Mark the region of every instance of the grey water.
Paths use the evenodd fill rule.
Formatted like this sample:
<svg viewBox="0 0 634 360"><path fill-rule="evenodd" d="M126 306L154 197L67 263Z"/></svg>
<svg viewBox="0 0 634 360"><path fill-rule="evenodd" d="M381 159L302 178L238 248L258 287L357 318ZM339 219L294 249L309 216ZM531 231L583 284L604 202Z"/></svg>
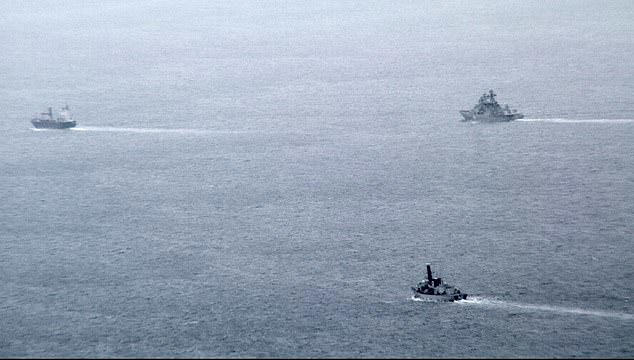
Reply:
<svg viewBox="0 0 634 360"><path fill-rule="evenodd" d="M634 156L634 3L629 1L486 2L341 1L221 2L197 0L8 1L0 5L0 357L634 357ZM522 121L496 124L461 123L459 110L470 109L487 89L495 89L499 101L526 114ZM471 295L459 303L414 302L410 288L423 278L427 261L443 279ZM68 103L79 126L70 130L33 130L29 121L33 113Z"/></svg>

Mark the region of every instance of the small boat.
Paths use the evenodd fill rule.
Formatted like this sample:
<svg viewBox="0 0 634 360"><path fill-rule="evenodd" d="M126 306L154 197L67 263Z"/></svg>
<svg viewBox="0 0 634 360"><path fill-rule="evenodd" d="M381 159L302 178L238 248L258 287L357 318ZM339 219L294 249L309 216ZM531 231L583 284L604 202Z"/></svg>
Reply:
<svg viewBox="0 0 634 360"><path fill-rule="evenodd" d="M61 109L60 115L55 119L53 115L52 107L49 107L47 112L40 113L32 118L31 122L35 128L42 129L64 129L71 128L76 126L76 122L72 118L68 104Z"/></svg>
<svg viewBox="0 0 634 360"><path fill-rule="evenodd" d="M414 293L414 298L420 300L438 302L440 301L451 302L459 300L463 300L467 298L467 294L462 292L453 286L443 283L441 278L432 278L431 264L427 264L427 279L424 280L418 283L416 287L411 287L415 294Z"/></svg>

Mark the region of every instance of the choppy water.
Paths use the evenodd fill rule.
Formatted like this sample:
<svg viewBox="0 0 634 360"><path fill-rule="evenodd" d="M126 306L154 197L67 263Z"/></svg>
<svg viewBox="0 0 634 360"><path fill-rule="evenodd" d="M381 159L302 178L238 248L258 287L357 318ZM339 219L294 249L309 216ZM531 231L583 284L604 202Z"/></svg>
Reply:
<svg viewBox="0 0 634 360"><path fill-rule="evenodd" d="M148 1L2 2L0 109L4 112L0 125L0 356L216 356L479 357L526 356L630 357L634 355L633 259L634 187L634 48L631 23L634 7L630 2L484 3L350 2L277 4ZM463 123L457 110L469 108L488 87L497 90L499 100L527 114L524 120L504 124ZM422 278L426 261L446 280L472 295L457 304L412 302L410 287ZM69 102L79 126L69 131L35 131L28 122L31 113Z"/></svg>

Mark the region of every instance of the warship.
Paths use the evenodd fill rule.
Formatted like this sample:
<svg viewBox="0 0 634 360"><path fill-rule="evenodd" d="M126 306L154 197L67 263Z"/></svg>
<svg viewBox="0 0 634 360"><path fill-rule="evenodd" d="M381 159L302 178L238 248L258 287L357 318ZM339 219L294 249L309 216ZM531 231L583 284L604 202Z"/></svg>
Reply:
<svg viewBox="0 0 634 360"><path fill-rule="evenodd" d="M53 112L51 107L49 107L47 112L40 113L32 118L31 122L35 128L42 129L62 129L71 128L76 126L76 122L72 118L68 104L61 109L59 116L55 119L53 116Z"/></svg>
<svg viewBox="0 0 634 360"><path fill-rule="evenodd" d="M525 116L515 110L510 111L508 104L503 107L501 107L494 97L498 96L491 89L488 94L484 93L480 98L478 104L476 104L472 110L461 110L460 113L463 117L463 121L495 122L506 122L518 119L521 119Z"/></svg>
<svg viewBox="0 0 634 360"><path fill-rule="evenodd" d="M441 278L432 278L431 264L427 264L427 279L424 280L418 283L417 287L412 287L415 299L437 302L443 301L446 302L451 302L459 300L463 300L467 298L467 294L462 292L458 289L450 285L443 283Z"/></svg>

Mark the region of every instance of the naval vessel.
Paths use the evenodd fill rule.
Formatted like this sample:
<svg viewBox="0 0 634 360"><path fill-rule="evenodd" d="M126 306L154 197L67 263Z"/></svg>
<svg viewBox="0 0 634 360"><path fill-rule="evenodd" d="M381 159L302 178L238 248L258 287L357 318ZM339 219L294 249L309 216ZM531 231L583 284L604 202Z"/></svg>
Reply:
<svg viewBox="0 0 634 360"><path fill-rule="evenodd" d="M497 96L491 89L488 94L484 93L480 98L478 104L476 104L472 110L461 110L460 113L463 117L463 121L494 122L506 122L518 119L522 119L524 115L518 112L509 108L508 104L503 107L499 105L495 98Z"/></svg>
<svg viewBox="0 0 634 360"><path fill-rule="evenodd" d="M420 300L438 302L440 301L445 302L451 302L459 300L463 300L467 298L467 294L462 292L453 286L443 283L441 277L433 278L430 264L427 264L427 278L417 284L417 286L411 288L414 292L414 298Z"/></svg>

